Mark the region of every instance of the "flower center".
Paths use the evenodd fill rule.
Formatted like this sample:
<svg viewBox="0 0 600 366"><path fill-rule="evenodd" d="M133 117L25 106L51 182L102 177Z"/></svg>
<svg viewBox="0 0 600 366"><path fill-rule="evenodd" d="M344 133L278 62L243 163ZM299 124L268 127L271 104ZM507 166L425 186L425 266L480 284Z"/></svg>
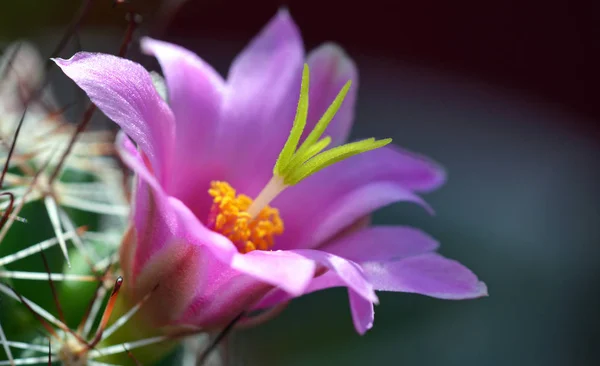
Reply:
<svg viewBox="0 0 600 366"><path fill-rule="evenodd" d="M219 181L213 181L208 192L213 198L213 202L208 219L208 227L217 232L229 238L237 247L242 254L255 250L270 250L274 244L274 236L282 234L284 230L284 225L277 209L264 205L256 214L252 215L249 210L254 200L243 194L238 194L227 182Z"/></svg>
<svg viewBox="0 0 600 366"><path fill-rule="evenodd" d="M305 63L303 71L300 94L297 111L290 134L281 151L273 169L273 176L254 200L243 194L236 195L236 191L227 182L213 181L208 192L214 198L208 220L208 227L228 237L238 248L242 254L255 250L270 250L274 244L274 236L283 234L284 226L277 209L270 207L269 203L288 187L296 184L323 169L331 165L355 155L382 147L390 143L391 139L376 140L372 138L346 144L323 151L330 143L332 139L328 136L321 138L327 127L339 109L350 87L350 81L346 83L324 114L301 144L300 140L307 122L308 110L309 70Z"/></svg>

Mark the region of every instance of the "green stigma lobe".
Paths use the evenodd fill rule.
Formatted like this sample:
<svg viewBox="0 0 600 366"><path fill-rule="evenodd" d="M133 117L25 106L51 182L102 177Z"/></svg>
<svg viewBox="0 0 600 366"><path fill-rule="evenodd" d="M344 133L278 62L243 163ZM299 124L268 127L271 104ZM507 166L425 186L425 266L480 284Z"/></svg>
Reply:
<svg viewBox="0 0 600 366"><path fill-rule="evenodd" d="M332 103L299 148L298 145L307 122L308 109L309 75L308 65L305 64L303 69L301 89L296 116L289 136L278 158L273 170L274 175L281 177L285 186L294 185L311 175L329 166L352 156L382 147L390 143L391 139L376 140L372 138L345 144L322 152L331 142L331 138L327 136L320 139L342 104L351 85L351 81L347 82L340 91Z"/></svg>
<svg viewBox="0 0 600 366"><path fill-rule="evenodd" d="M328 146L331 142L331 137L327 136L308 148L303 152L298 151L294 156L283 172L284 175L294 170L311 158L319 153Z"/></svg>
<svg viewBox="0 0 600 366"><path fill-rule="evenodd" d="M284 169L287 164L289 163L293 156L303 132L306 123L308 112L309 69L307 64L305 64L303 70L301 85L301 90L296 114L290 134L276 162L274 169L274 174L275 174Z"/></svg>
<svg viewBox="0 0 600 366"><path fill-rule="evenodd" d="M285 184L288 180L290 185L296 184L311 175L329 166L352 156L382 147L388 144L392 141L391 138L380 140L376 140L373 138L346 144L333 148L315 156L296 169L288 176L283 179Z"/></svg>
<svg viewBox="0 0 600 366"><path fill-rule="evenodd" d="M343 87L336 97L333 102L328 108L324 114L320 119L306 139L298 150L297 154L301 154L307 149L311 147L322 135L337 112L340 108L342 104L351 85L350 79Z"/></svg>

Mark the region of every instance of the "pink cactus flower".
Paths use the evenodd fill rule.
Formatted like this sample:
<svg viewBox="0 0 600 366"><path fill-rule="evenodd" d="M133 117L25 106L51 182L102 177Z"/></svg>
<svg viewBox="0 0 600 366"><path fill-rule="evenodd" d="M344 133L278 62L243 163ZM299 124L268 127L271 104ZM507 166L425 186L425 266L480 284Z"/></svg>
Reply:
<svg viewBox="0 0 600 366"><path fill-rule="evenodd" d="M337 146L346 142L353 120L357 86L356 64L338 47L327 43L310 52L306 59L299 31L287 12L281 10L235 59L225 79L197 55L179 46L147 38L142 40L142 51L157 58L166 80L167 100L160 97L149 73L137 63L106 54L78 53L68 60L55 60L59 67L86 92L94 103L125 132L117 142L123 161L138 174L130 231L125 236L119 260L125 276L125 291L134 302L159 285L144 306L156 325L192 325L207 329L221 327L240 314L270 307L316 290L342 286L348 289L352 315L357 332L362 334L373 325L376 291L412 292L445 299L467 299L488 295L485 285L467 268L434 252L438 243L417 229L392 226L368 226L366 218L377 209L402 200L429 207L417 194L434 190L446 180L442 169L430 160L371 139L323 151L327 145Z"/></svg>

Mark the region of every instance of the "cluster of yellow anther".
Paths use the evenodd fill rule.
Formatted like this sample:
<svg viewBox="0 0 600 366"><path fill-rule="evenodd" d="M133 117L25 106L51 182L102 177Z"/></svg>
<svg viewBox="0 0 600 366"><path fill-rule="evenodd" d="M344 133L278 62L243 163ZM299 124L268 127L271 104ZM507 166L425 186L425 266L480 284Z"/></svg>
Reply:
<svg viewBox="0 0 600 366"><path fill-rule="evenodd" d="M278 210L267 205L253 218L247 211L253 201L250 197L242 194L236 195L236 191L227 182L213 181L208 192L214 198L208 222L209 227L227 237L236 245L241 253L246 253L256 249L263 250L270 250L274 244L274 236L282 234L284 229L283 222L280 217Z"/></svg>

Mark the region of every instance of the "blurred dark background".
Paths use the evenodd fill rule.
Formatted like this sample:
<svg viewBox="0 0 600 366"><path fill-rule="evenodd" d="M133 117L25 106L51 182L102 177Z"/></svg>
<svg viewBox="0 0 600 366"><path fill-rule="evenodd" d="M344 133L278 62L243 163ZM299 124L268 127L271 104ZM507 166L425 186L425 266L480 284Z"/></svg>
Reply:
<svg viewBox="0 0 600 366"><path fill-rule="evenodd" d="M231 0L135 1L113 9L111 1L96 0L78 33L80 46L71 43L61 56L68 57L80 47L86 50L116 53L126 25L124 10L133 8L144 14L144 23L136 35L147 34L173 41L192 49L225 74L231 60L281 6L287 6L302 31L307 50L325 41L339 42L357 62L361 74L354 136L392 136L397 144L433 157L446 167L450 176L447 186L426 197L438 213L432 218L412 205L395 205L375 214L376 223L409 224L423 228L442 242L441 252L464 263L487 282L491 297L467 302L444 301L404 294L382 294L374 329L362 338L354 333L344 290L332 290L296 300L280 317L257 328L239 333L234 340L237 358L247 365L366 365L598 365L600 360L597 346L600 342L600 267L600 171L600 104L597 100L600 30L599 3L576 1L435 1L413 2L391 1L235 1ZM67 0L23 1L0 4L0 45L25 37L37 43L47 56L81 3ZM67 103L80 94L54 71L57 97ZM129 55L153 69L157 63L140 55L134 44Z"/></svg>

